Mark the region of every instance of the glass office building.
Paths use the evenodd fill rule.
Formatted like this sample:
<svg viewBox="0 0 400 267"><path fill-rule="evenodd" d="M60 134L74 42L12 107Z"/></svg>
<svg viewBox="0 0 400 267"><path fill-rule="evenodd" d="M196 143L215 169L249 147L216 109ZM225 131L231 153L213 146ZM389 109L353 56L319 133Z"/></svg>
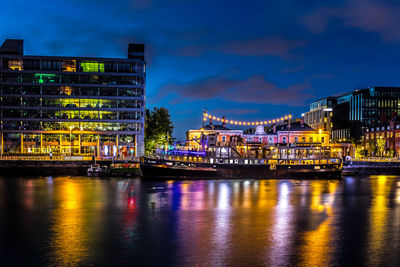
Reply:
<svg viewBox="0 0 400 267"><path fill-rule="evenodd" d="M38 154L85 155L107 156L112 157L140 156L144 154L145 77L144 44L129 44L127 58L62 57L54 56L29 56L23 54L23 41L7 39L0 48L0 88L1 154Z"/></svg>
<svg viewBox="0 0 400 267"><path fill-rule="evenodd" d="M334 140L355 138L358 139L363 133L364 129L390 121L396 115L400 114L400 87L370 87L364 89L356 90L350 93L338 97L337 102L333 109L333 124L332 139Z"/></svg>

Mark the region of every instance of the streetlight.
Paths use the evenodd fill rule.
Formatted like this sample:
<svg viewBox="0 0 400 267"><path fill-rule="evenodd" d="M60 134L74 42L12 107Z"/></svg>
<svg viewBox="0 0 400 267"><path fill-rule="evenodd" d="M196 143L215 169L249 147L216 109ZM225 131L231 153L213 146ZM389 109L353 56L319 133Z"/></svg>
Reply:
<svg viewBox="0 0 400 267"><path fill-rule="evenodd" d="M70 158L72 155L72 132L73 126L71 126L69 127L70 133Z"/></svg>

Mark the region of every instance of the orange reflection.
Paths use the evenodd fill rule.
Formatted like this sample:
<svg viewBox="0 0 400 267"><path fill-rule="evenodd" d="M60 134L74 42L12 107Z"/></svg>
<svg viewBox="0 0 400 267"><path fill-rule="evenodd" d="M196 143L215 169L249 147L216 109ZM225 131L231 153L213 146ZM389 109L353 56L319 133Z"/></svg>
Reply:
<svg viewBox="0 0 400 267"><path fill-rule="evenodd" d="M368 235L369 239L369 247L368 252L369 262L373 263L378 261L381 255L381 251L385 249L382 247L386 245L385 240L385 233L387 229L388 205L390 191L393 183L395 179L391 179L390 177L383 175L377 176L371 176L371 187L373 199L369 214L370 214L370 234Z"/></svg>
<svg viewBox="0 0 400 267"><path fill-rule="evenodd" d="M310 183L311 197L311 201L310 206L312 218L309 219L311 225L309 227L312 229L304 234L304 244L301 249L302 251L302 265L307 266L328 266L331 251L330 244L332 236L332 208L334 200L334 195L338 185L338 181L316 181Z"/></svg>
<svg viewBox="0 0 400 267"><path fill-rule="evenodd" d="M66 179L57 187L57 191L55 197L60 206L55 211L54 217L55 221L53 229L54 234L53 243L56 263L54 264L59 266L74 265L78 264L83 261L86 256L88 256L88 244L87 246L88 236L87 221L85 221L82 206L84 198L83 190L81 185L75 181Z"/></svg>

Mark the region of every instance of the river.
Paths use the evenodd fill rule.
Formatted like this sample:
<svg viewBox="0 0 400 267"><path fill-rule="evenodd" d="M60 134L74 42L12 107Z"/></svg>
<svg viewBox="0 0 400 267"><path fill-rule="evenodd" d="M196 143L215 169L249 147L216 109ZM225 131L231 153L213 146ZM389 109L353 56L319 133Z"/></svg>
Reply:
<svg viewBox="0 0 400 267"><path fill-rule="evenodd" d="M369 176L365 177L345 177L341 180L249 180L145 181L138 179L101 179L81 177L0 178L0 266L118 266L290 266L367 265L400 266L400 176Z"/></svg>

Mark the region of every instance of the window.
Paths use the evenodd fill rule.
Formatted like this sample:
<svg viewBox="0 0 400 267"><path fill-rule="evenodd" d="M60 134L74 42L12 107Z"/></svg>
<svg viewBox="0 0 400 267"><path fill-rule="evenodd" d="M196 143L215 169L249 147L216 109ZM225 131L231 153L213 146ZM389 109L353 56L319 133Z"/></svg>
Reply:
<svg viewBox="0 0 400 267"><path fill-rule="evenodd" d="M81 71L86 72L104 72L104 63L95 61L82 61L80 65L81 65Z"/></svg>
<svg viewBox="0 0 400 267"><path fill-rule="evenodd" d="M68 72L76 72L76 60L64 60L62 63L62 70Z"/></svg>
<svg viewBox="0 0 400 267"><path fill-rule="evenodd" d="M226 136L222 136L222 142L226 142Z"/></svg>
<svg viewBox="0 0 400 267"><path fill-rule="evenodd" d="M313 141L313 137L309 137L309 142L312 143Z"/></svg>
<svg viewBox="0 0 400 267"><path fill-rule="evenodd" d="M13 59L15 60L9 60L8 63L9 69L16 70L21 70L23 69L23 65L21 60L17 59Z"/></svg>
<svg viewBox="0 0 400 267"><path fill-rule="evenodd" d="M321 137L321 143L324 143L325 141L325 137Z"/></svg>
<svg viewBox="0 0 400 267"><path fill-rule="evenodd" d="M285 143L287 142L286 136L283 136L282 138L282 142Z"/></svg>
<svg viewBox="0 0 400 267"><path fill-rule="evenodd" d="M59 61L51 60L43 60L42 63L42 69L45 70L60 70L61 68L61 63Z"/></svg>
<svg viewBox="0 0 400 267"><path fill-rule="evenodd" d="M296 135L294 139L296 144L297 142L298 144L298 137Z"/></svg>

